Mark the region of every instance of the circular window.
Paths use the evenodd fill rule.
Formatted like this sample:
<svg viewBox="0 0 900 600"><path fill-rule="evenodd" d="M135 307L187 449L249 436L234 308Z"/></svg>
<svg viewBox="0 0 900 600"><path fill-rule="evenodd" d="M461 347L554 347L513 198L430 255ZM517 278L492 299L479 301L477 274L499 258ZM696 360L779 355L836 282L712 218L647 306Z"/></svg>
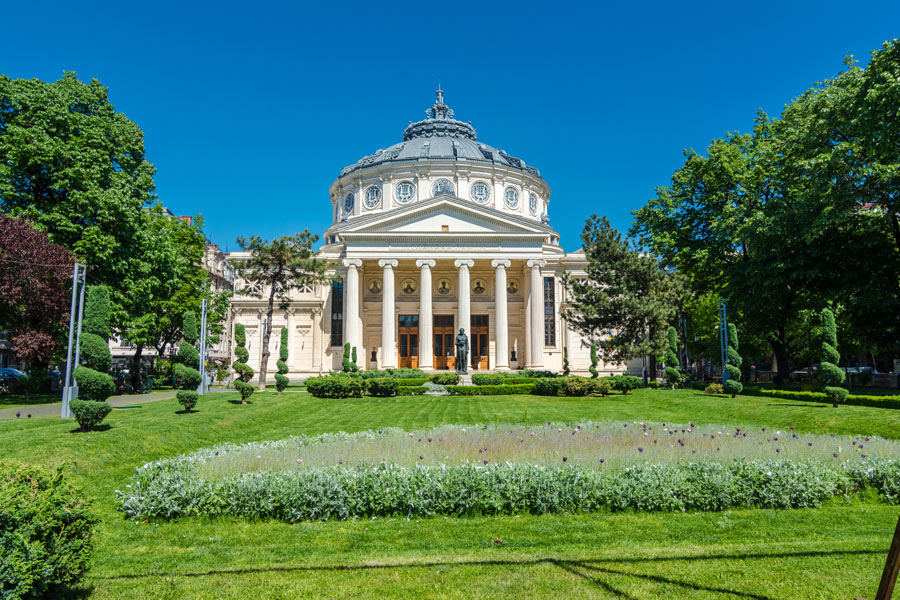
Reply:
<svg viewBox="0 0 900 600"><path fill-rule="evenodd" d="M415 187L413 183L408 181L403 181L396 185L395 194L396 200L400 203L406 203L413 199L415 192Z"/></svg>
<svg viewBox="0 0 900 600"><path fill-rule="evenodd" d="M509 187L505 189L504 199L505 203L508 208L513 209L517 209L519 205L519 195L516 189Z"/></svg>
<svg viewBox="0 0 900 600"><path fill-rule="evenodd" d="M354 194L349 192L345 198L344 205L344 209L345 213L352 213L354 206Z"/></svg>
<svg viewBox="0 0 900 600"><path fill-rule="evenodd" d="M374 208L378 206L381 200L381 189L376 186L370 186L366 191L364 200L366 208Z"/></svg>
<svg viewBox="0 0 900 600"><path fill-rule="evenodd" d="M537 207L538 203L536 195L532 193L529 196L529 209L532 215L537 215Z"/></svg>
<svg viewBox="0 0 900 600"><path fill-rule="evenodd" d="M476 202L482 204L486 203L490 198L490 188L485 182L477 181L470 186L470 197Z"/></svg>
<svg viewBox="0 0 900 600"><path fill-rule="evenodd" d="M435 181L432 187L432 196L436 197L440 195L453 195L455 192L454 187L452 182L446 179L439 179Z"/></svg>

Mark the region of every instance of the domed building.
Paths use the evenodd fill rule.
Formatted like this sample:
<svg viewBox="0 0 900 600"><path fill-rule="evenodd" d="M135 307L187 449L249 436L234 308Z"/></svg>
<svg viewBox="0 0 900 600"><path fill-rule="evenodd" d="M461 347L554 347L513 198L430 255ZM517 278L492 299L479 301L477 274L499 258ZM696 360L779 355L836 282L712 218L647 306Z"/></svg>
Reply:
<svg viewBox="0 0 900 600"><path fill-rule="evenodd" d="M270 372L274 374L281 327L288 327L290 378L340 369L345 342L356 348L359 368L417 367L429 371L454 369L454 338L461 327L470 338L470 370L544 369L558 371L563 369L563 348L567 348L572 372L586 372L590 363L588 344L565 321L564 269L574 276L584 272L585 259L581 251L567 255L559 245L559 236L549 224L550 188L537 168L503 150L480 141L471 123L457 120L438 89L436 100L424 120L410 123L399 142L344 167L329 189L333 223L323 234L322 256L338 265L339 282L297 293L287 311L277 311L273 325ZM233 302L234 321L246 325L250 365L257 369L265 315L265 302L242 294L239 280ZM623 372L624 366L600 364L606 372ZM239 262L243 253L235 251L229 259Z"/></svg>

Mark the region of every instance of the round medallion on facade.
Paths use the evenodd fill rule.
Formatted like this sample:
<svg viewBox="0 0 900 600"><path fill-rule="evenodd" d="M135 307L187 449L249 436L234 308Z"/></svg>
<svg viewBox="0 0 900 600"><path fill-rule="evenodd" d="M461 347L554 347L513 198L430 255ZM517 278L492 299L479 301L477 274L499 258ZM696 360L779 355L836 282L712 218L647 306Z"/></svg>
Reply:
<svg viewBox="0 0 900 600"><path fill-rule="evenodd" d="M381 281L378 279L373 279L369 281L368 289L370 294L376 295L380 294L382 290Z"/></svg>
<svg viewBox="0 0 900 600"><path fill-rule="evenodd" d="M410 202L415 197L415 185L409 181L403 181L398 183L395 189L395 198L399 203L404 204Z"/></svg>
<svg viewBox="0 0 900 600"><path fill-rule="evenodd" d="M444 178L436 180L432 186L432 196L435 197L441 195L454 195L455 191L453 183L449 180Z"/></svg>
<svg viewBox="0 0 900 600"><path fill-rule="evenodd" d="M451 286L451 282L447 279L440 279L436 288L438 293L442 295L448 295L452 290Z"/></svg>
<svg viewBox="0 0 900 600"><path fill-rule="evenodd" d="M415 279L406 279L402 281L400 288L403 293L407 295L411 295L415 293L417 289L417 285Z"/></svg>
<svg viewBox="0 0 900 600"><path fill-rule="evenodd" d="M472 292L477 295L483 294L487 290L486 285L484 280L479 278L473 279L472 288Z"/></svg>
<svg viewBox="0 0 900 600"><path fill-rule="evenodd" d="M475 181L470 187L470 196L472 200L480 204L484 204L488 202L490 198L490 188L488 184L482 181Z"/></svg>
<svg viewBox="0 0 900 600"><path fill-rule="evenodd" d="M345 198L344 205L344 209L345 213L352 213L354 207L355 201L354 195L352 192L347 194Z"/></svg>
<svg viewBox="0 0 900 600"><path fill-rule="evenodd" d="M380 204L381 198L381 189L377 186L373 185L366 189L364 200L366 207L371 209L376 207Z"/></svg>
<svg viewBox="0 0 900 600"><path fill-rule="evenodd" d="M507 293L511 295L518 293L519 287L519 282L515 279L509 279L507 282Z"/></svg>
<svg viewBox="0 0 900 600"><path fill-rule="evenodd" d="M538 204L536 195L532 193L529 196L529 209L532 215L537 215L537 204Z"/></svg>
<svg viewBox="0 0 900 600"><path fill-rule="evenodd" d="M507 207L514 210L519 207L519 196L518 192L515 188L511 187L507 187L505 191L504 197L504 201Z"/></svg>

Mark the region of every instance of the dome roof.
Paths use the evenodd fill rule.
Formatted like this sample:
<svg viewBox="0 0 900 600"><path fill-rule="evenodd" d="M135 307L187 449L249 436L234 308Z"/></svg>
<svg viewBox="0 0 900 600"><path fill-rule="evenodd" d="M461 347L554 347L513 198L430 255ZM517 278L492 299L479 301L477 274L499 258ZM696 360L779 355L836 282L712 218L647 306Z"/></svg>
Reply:
<svg viewBox="0 0 900 600"><path fill-rule="evenodd" d="M509 155L504 151L478 141L476 131L469 122L463 122L455 119L453 110L443 103L443 91L438 88L435 104L426 111L426 119L411 124L404 130L403 141L364 157L355 163L342 169L340 176L362 169L386 163L414 162L420 160L451 161L461 160L497 164L522 170L540 178L539 170L526 164L523 160Z"/></svg>

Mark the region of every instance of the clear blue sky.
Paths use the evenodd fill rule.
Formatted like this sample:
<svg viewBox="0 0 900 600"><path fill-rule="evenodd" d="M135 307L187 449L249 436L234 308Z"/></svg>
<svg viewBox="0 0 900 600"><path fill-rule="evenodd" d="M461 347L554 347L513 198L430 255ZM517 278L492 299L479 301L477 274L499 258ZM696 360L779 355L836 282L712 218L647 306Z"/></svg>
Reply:
<svg viewBox="0 0 900 600"><path fill-rule="evenodd" d="M328 188L343 166L400 140L403 128L432 104L438 77L458 118L472 121L481 139L539 167L552 188L550 218L568 251L577 249L584 218L592 212L608 215L615 226L627 230L631 216L682 162L682 148L701 149L728 130L748 130L759 107L773 114L807 87L840 71L844 54L854 54L867 63L869 51L900 34L900 2L770 1L739 2L501 3L485 2L162 2L74 3L13 2L4 8L0 50L0 71L13 77L53 80L72 69L83 79L97 78L109 87L112 102L144 130L148 158L157 166L157 196L177 214L204 213L209 238L233 249L235 236L254 234L270 237L307 228L320 234L330 223Z"/></svg>

